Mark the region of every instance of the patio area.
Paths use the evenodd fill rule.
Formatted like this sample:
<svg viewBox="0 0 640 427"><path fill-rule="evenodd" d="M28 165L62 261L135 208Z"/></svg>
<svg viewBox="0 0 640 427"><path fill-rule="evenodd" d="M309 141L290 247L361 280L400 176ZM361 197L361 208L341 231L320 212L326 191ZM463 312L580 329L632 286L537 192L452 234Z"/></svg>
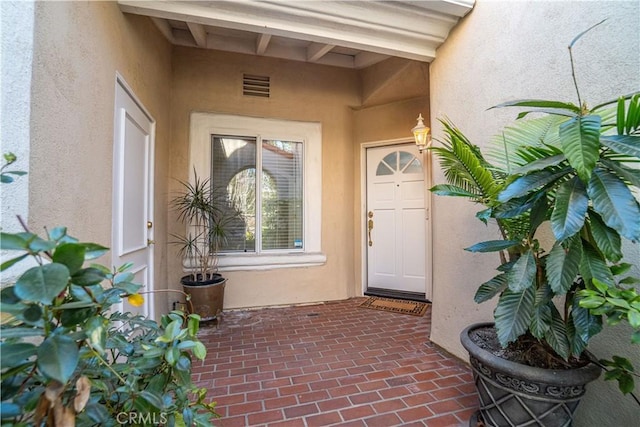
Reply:
<svg viewBox="0 0 640 427"><path fill-rule="evenodd" d="M470 369L458 360L436 348L428 339L431 322L429 309L423 317L393 313L357 307L365 298L353 298L348 300L315 305L226 312L220 323L202 324L199 336L206 346L208 353L204 362L195 362L193 370L195 383L209 389L209 396L218 403L217 411L223 417L215 424L223 427L242 426L378 426L382 427L401 426L466 426L471 415L477 409L477 398Z"/></svg>

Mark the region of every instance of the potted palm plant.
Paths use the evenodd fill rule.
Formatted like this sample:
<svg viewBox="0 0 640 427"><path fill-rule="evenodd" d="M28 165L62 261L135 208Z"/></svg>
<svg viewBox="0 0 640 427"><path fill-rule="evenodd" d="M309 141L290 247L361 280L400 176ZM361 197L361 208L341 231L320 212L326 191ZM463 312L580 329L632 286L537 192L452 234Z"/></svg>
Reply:
<svg viewBox="0 0 640 427"><path fill-rule="evenodd" d="M226 199L224 192L216 191L211 185L209 179L200 179L194 169L194 178L192 182L180 181L182 190L170 203L178 214L178 218L186 227L185 235L172 235L175 239L174 244L178 245L180 255L185 261L190 273L181 278L181 283L186 294L190 295L194 311L200 316L203 321L215 319L223 310L224 294L226 279L218 271L218 254L227 237L227 230L232 220L238 216L237 211Z"/></svg>
<svg viewBox="0 0 640 427"><path fill-rule="evenodd" d="M496 276L479 286L474 299L479 303L498 297L493 323L471 325L461 333L461 342L469 352L480 401L480 418L489 426L569 426L587 383L597 378L602 367L607 371L605 379L617 380L621 391L633 395L633 364L623 357L597 361L586 349L590 339L603 330L603 320L610 324L626 321L632 328L631 342L640 343L640 296L634 287L640 280L627 274L632 265L623 262L622 240L640 241L640 206L632 191L640 190L640 171L628 165L640 161L640 92L624 96L592 108L583 103L578 92L578 105L566 102L539 100L512 101L496 107L524 107L517 123L506 128L500 137L501 151L491 163L451 122L443 121L446 137L441 146L431 148L439 158L448 184L437 185L430 190L439 195L464 197L485 207L476 216L485 223L495 221L501 234L501 239L478 243L465 249L472 252L499 252L501 261ZM549 225L553 236L545 239L537 231ZM542 117L522 120L530 112L542 113Z"/></svg>

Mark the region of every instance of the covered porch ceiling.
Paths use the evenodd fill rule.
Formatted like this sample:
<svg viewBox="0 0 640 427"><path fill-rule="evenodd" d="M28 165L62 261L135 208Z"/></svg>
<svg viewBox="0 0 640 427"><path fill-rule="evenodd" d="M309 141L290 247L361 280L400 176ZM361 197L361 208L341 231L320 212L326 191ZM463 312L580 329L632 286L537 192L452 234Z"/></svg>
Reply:
<svg viewBox="0 0 640 427"><path fill-rule="evenodd" d="M253 0L185 1L142 1L118 0L120 9L127 13L149 16L168 40L175 45L212 49L358 69L364 68L391 57L395 57L430 63L436 57L436 50L445 40L453 26L472 9L475 0L417 0L395 1L361 0L342 1L286 0L259 1Z"/></svg>

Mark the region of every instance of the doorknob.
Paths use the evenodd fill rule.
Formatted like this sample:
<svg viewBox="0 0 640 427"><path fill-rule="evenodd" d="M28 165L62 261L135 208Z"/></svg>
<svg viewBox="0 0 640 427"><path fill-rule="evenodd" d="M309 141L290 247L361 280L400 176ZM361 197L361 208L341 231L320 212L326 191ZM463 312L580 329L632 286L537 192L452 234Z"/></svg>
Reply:
<svg viewBox="0 0 640 427"><path fill-rule="evenodd" d="M368 242L369 246L372 246L373 244L371 236L371 232L374 226L373 216L373 212L369 210L368 215L369 218L368 223Z"/></svg>

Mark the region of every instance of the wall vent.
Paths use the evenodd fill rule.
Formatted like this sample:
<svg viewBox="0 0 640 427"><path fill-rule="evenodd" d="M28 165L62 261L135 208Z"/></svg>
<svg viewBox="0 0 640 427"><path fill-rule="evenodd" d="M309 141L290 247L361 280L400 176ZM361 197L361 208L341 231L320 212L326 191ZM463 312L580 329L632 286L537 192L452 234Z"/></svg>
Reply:
<svg viewBox="0 0 640 427"><path fill-rule="evenodd" d="M248 96L266 97L270 97L270 77L266 76L259 76L255 75L243 74L243 95Z"/></svg>

